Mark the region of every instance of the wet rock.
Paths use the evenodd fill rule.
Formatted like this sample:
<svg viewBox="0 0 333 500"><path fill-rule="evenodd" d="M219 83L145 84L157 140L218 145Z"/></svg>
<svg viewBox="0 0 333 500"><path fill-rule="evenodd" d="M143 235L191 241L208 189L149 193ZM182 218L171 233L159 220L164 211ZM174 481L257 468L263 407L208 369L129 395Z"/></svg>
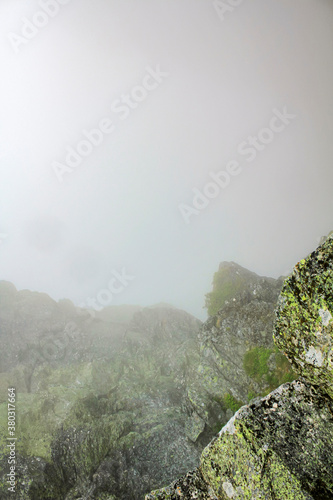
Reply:
<svg viewBox="0 0 333 500"><path fill-rule="evenodd" d="M277 306L274 337L277 344L301 377L293 382L283 384L263 398L255 398L247 405L241 407L203 451L199 468L194 473L197 483L192 480L191 488L182 488L184 477L165 488L152 492L146 499L168 499L215 498L219 500L235 499L296 500L331 500L333 496L333 399L332 340L333 318L333 235L330 235L315 252L297 264L291 276L285 281ZM255 363L260 364L265 359L268 370L273 370L281 364L277 353L270 353L262 347L245 355L245 364L250 374L257 375L253 370ZM206 358L214 351L209 349ZM219 338L214 331L214 339Z"/></svg>
<svg viewBox="0 0 333 500"><path fill-rule="evenodd" d="M333 398L333 234L320 246L305 259L300 261L295 267L293 273L285 282L279 299L279 303L276 313L276 320L274 336L276 344L287 356L296 372L319 387Z"/></svg>

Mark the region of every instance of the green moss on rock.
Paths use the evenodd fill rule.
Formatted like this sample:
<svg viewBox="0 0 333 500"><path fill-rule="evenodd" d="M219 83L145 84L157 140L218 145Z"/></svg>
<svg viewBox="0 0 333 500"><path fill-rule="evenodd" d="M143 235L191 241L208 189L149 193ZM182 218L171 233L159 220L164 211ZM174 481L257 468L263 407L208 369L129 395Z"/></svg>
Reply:
<svg viewBox="0 0 333 500"><path fill-rule="evenodd" d="M233 298L237 293L243 290L251 282L258 278L255 274L232 262L224 262L220 264L218 271L214 273L213 282L213 291L205 295L205 306L207 309L209 316L214 316L223 306L226 301ZM216 326L219 327L219 318L218 317Z"/></svg>
<svg viewBox="0 0 333 500"><path fill-rule="evenodd" d="M244 356L243 367L248 376L250 377L258 384L262 387L265 386L267 388L258 393L251 389L248 394L248 399L250 400L258 396L265 396L280 385L284 383L293 381L296 377L287 358L280 352L276 346L272 348L266 348L262 346L256 346L246 352Z"/></svg>
<svg viewBox="0 0 333 500"><path fill-rule="evenodd" d="M292 275L285 281L276 312L275 341L282 353L270 345L249 344L243 358L243 369L253 382L248 389L249 400L266 384L266 389L294 378L287 357L295 370L304 377L282 385L262 399L256 398L237 412L203 451L199 469L193 473L189 482L183 477L168 487L152 493L145 498L150 500L181 499L188 500L195 498L222 500L232 499L293 500L328 500L333 498L333 378L332 374L333 342L333 234L322 245L306 259L299 262ZM225 306L218 319L210 317L210 328L214 335L204 353L206 359L213 356L216 366L219 353L228 354L233 343L221 342L221 334L227 331L228 325L223 317L230 306ZM220 372L228 376L225 362L218 366ZM241 296L232 300L239 303L238 310L242 305ZM206 372L203 366L201 373L205 378ZM234 403L229 394L230 406ZM257 288L251 292L256 296Z"/></svg>
<svg viewBox="0 0 333 500"><path fill-rule="evenodd" d="M228 393L226 393L223 398L224 406L234 412L236 412L243 404L243 403L235 398L232 394Z"/></svg>
<svg viewBox="0 0 333 500"><path fill-rule="evenodd" d="M221 431L218 437L204 450L201 460L201 469L204 479L213 489L218 499L236 498L251 499L255 498L287 500L318 498L333 498L333 420L332 416L333 404L308 384L298 381L282 386L263 399L257 400L250 405L242 407Z"/></svg>
<svg viewBox="0 0 333 500"><path fill-rule="evenodd" d="M179 479L168 487L156 491L146 496L146 500L174 500L181 498L188 500L195 498L222 500L234 499L291 500L327 500L333 498L333 402L308 383L299 380L284 384L264 398L255 400L249 405L242 407L222 429L219 434L203 451L199 469Z"/></svg>
<svg viewBox="0 0 333 500"><path fill-rule="evenodd" d="M306 258L302 260L296 265L292 274L285 282L279 300L276 316L274 339L277 345L287 356L296 372L304 377L312 383L320 386L332 399L333 395L333 236L330 236L327 240Z"/></svg>

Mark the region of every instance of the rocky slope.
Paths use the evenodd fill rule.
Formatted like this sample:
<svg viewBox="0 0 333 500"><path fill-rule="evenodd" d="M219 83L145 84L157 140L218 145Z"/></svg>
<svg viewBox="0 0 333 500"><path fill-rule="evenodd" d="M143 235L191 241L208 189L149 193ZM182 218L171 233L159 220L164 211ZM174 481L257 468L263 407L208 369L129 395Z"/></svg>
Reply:
<svg viewBox="0 0 333 500"><path fill-rule="evenodd" d="M18 292L8 283L0 282L0 302L1 338L10 356L2 358L0 421L2 430L6 427L6 393L8 385L17 387L18 442L18 472L17 499L140 499L149 491L198 466L203 449L240 406L257 395L264 395L284 381L294 379L289 363L275 350L271 334L276 303L283 281L260 277L233 263L223 263L219 269L226 269L228 296L218 314L203 324L185 312L161 304L151 308L141 309L135 306L117 311L109 309L93 316L86 311L77 309L68 301L55 302L47 296L26 291ZM0 498L11 498L6 489L5 476L7 459L5 452L0 462ZM0 445L4 451L6 434L2 434ZM230 288L230 281L238 285Z"/></svg>
<svg viewBox="0 0 333 500"><path fill-rule="evenodd" d="M104 357L95 345L85 353L85 348L77 346L80 359L68 356L47 361L40 358L32 373L29 391L22 381L17 400L18 434L17 449L19 464L17 498L76 498L89 490L92 498L100 498L112 492L118 498L139 498L159 481L169 480L176 472L196 465L203 447L188 441L184 432L186 413L182 407L186 378L185 351L188 360L197 355L197 335L201 322L183 311L175 309L148 308L134 314L131 322L127 323L120 343L115 343L111 323L108 337L97 319L90 321L91 327L90 337L104 335L101 341L104 348ZM11 372L2 374L8 384L15 387L29 362L25 357ZM176 444L184 446L187 451L179 462L171 459L174 442L173 436L177 436ZM3 473L0 483L1 498L7 498L5 485L6 457L4 455L0 469ZM6 428L6 402L0 406L1 430ZM40 353L40 344L36 342L29 351ZM68 339L66 349L73 353L72 339ZM6 434L2 433L2 444L4 449Z"/></svg>
<svg viewBox="0 0 333 500"><path fill-rule="evenodd" d="M333 376L332 356L333 348L333 237L331 236L314 252L296 265L292 274L285 282L278 303L274 333L276 343L286 355L299 375L299 379L282 385L263 398L256 398L237 412L203 451L199 467L167 487L147 495L146 500L163 499L220 499L315 500L329 500L333 498Z"/></svg>
<svg viewBox="0 0 333 500"><path fill-rule="evenodd" d="M261 277L233 262L227 262L225 261L220 263L219 267L216 273L214 273L212 285L213 285L212 291L205 295L205 306L207 309L209 316L215 316L219 311L222 305L226 302L233 299L237 294L250 286L252 286L261 281ZM266 281L272 284L275 280L272 278L265 278Z"/></svg>
<svg viewBox="0 0 333 500"><path fill-rule="evenodd" d="M294 379L289 364L274 346L272 335L274 312L279 294L283 283L282 279L263 278L246 270L234 263L223 263L218 270L227 269L228 279L233 273L244 282L243 287L240 291L237 284L236 293L230 295L230 287L228 287L229 297L217 314L206 321L199 333L199 339L201 352L200 363L188 391L189 397L198 412L202 414L199 409L204 407L207 413L211 400L222 404L225 411L217 422L222 426L230 417L231 411L237 410L240 406L256 396L266 394L283 382ZM217 419L212 411L212 418ZM210 422L206 417L206 424Z"/></svg>

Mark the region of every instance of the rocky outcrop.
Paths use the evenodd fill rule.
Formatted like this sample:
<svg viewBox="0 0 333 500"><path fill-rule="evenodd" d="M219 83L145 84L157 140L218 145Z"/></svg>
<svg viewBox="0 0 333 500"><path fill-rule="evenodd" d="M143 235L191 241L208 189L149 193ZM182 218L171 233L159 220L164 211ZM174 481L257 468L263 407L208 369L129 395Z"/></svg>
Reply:
<svg viewBox="0 0 333 500"><path fill-rule="evenodd" d="M172 499L185 498L221 499L314 500L330 500L333 496L333 416L332 383L333 264L333 238L329 237L314 253L296 265L292 275L286 280L280 297L276 315L275 338L279 348L285 352L300 378L292 382L283 384L264 398L257 398L239 409L219 433L203 451L199 468L163 489L151 493L145 499Z"/></svg>
<svg viewBox="0 0 333 500"><path fill-rule="evenodd" d="M23 392L31 392L31 383L36 369L41 366L47 364L55 368L61 366L67 366L74 363L104 358L117 349L126 330L127 324L100 319L97 315L91 315L87 310L76 308L72 302L68 300L55 301L46 294L25 290L17 291L13 284L5 281L0 281L0 340L2 348L0 352L0 373L12 371L17 368L24 375L26 388L19 386Z"/></svg>
<svg viewBox="0 0 333 500"><path fill-rule="evenodd" d="M32 376L31 391L21 388L17 401L18 437L16 449L20 467L18 474L17 498L67 499L84 497L91 498L121 498L131 500L142 498L145 493L161 482L167 482L179 472L196 466L206 441L188 439L185 432L187 413L185 400L189 366L196 363L199 353L197 337L201 322L184 311L155 307L138 311L127 325L120 345L111 354L112 332L104 338L104 357L83 358L77 362L42 362L36 366ZM11 498L11 493L6 491L5 477L8 467L6 453L0 459L0 498ZM13 371L6 375L10 385L16 385L14 379L22 365L17 365ZM1 429L5 429L5 415L6 403L0 406ZM178 448L184 451L178 454ZM95 319L93 325L99 324Z"/></svg>
<svg viewBox="0 0 333 500"><path fill-rule="evenodd" d="M220 263L218 270L213 277L213 289L205 297L205 307L207 308L209 316L215 316L226 302L233 299L237 294L254 285L261 282L262 278L255 273L246 269L234 262L227 262L225 261ZM264 278L268 282L274 283L274 278Z"/></svg>
<svg viewBox="0 0 333 500"><path fill-rule="evenodd" d="M205 495L197 498L236 499L279 499L283 500L314 499L331 499L333 490L333 417L333 403L312 386L304 381L299 380L281 386L264 398L255 400L251 404L241 408L203 452L199 469L191 474L191 483L182 478L169 487L151 494L147 499L159 499L196 498L195 494Z"/></svg>
<svg viewBox="0 0 333 500"><path fill-rule="evenodd" d="M200 361L196 369L192 373L187 392L188 399L195 412L203 420L207 427L217 432L242 405L247 403L254 397L267 394L284 382L293 380L294 376L288 362L274 345L272 334L276 304L284 280L261 277L246 270L234 263L222 263L219 268L219 272L227 270L228 282L233 281L232 273L236 275L238 280L244 283L242 290L229 296L218 313L207 320L203 325L198 336L200 347Z"/></svg>
<svg viewBox="0 0 333 500"><path fill-rule="evenodd" d="M291 277L286 280L279 301L277 312L277 318L274 336L276 344L287 356L296 371L312 383L317 385L333 399L333 323L332 319L333 311L333 259L332 250L333 234L307 259L302 260L297 264Z"/></svg>
<svg viewBox="0 0 333 500"><path fill-rule="evenodd" d="M12 369L0 375L0 386L16 385L19 394L17 415L20 432L17 449L21 467L18 477L17 493L23 498L68 499L76 498L137 500L153 489L198 466L203 449L237 410L255 396L265 395L282 382L293 378L289 363L274 347L271 333L276 303L283 281L260 277L233 263L222 263L219 270L227 269L227 297L218 313L203 324L188 313L162 304L143 309L136 306L117 309L109 308L93 316L84 310L78 310L68 301L56 302L46 296L26 291L18 292L8 284L0 283L0 294L6 295L0 314L7 317L3 334L12 355ZM192 489L203 483L203 477L194 473L186 475L180 487ZM5 416L5 401L0 408L0 424ZM6 492L0 476L0 494L5 498ZM242 283L242 287L230 288L228 282ZM16 342L21 348L19 359L15 357ZM6 471L6 457L2 458L0 469ZM9 337L14 338L13 347L9 345ZM24 300L30 307L20 308ZM207 486L207 496L213 490Z"/></svg>

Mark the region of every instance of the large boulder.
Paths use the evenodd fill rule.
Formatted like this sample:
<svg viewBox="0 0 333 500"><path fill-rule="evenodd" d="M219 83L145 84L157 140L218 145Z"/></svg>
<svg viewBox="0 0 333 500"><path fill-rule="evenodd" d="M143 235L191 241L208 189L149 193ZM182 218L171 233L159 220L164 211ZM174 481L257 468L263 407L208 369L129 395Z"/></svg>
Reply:
<svg viewBox="0 0 333 500"><path fill-rule="evenodd" d="M168 487L145 496L147 500L175 500L179 498L227 499L304 500L328 500L333 498L333 402L307 383L299 380L283 385L264 398L255 400L250 404L241 408L202 453L200 469L192 473L191 489L185 476ZM196 494L204 496L191 496Z"/></svg>
<svg viewBox="0 0 333 500"><path fill-rule="evenodd" d="M293 273L285 282L279 300L274 336L276 344L288 357L295 371L320 388L333 398L333 234L306 259L301 260L295 267Z"/></svg>
<svg viewBox="0 0 333 500"><path fill-rule="evenodd" d="M332 416L333 402L302 380L283 385L261 400L256 400L249 405L242 408L219 433L219 437L204 450L201 461L202 474L220 498L279 499L326 499L333 498L333 420Z"/></svg>

